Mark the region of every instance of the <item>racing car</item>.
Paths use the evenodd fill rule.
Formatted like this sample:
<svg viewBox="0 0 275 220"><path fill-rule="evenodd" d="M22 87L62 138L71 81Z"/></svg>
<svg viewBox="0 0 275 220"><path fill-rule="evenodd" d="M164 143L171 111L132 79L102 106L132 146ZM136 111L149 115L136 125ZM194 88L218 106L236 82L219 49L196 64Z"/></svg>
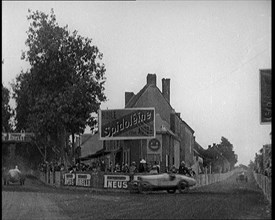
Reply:
<svg viewBox="0 0 275 220"><path fill-rule="evenodd" d="M130 188L130 192L137 192L137 191L144 194L150 192L150 191L165 190L169 193L175 193L177 189L181 194L189 189L189 187L193 186L196 184L196 180L194 178L186 176L186 175L171 173L161 173L163 174L142 175L137 176L137 178L129 183Z"/></svg>
<svg viewBox="0 0 275 220"><path fill-rule="evenodd" d="M20 185L24 185L25 181L25 177L18 168L16 165L15 169L10 169L7 174L6 172L4 175L4 185L9 185L9 183L20 183Z"/></svg>
<svg viewBox="0 0 275 220"><path fill-rule="evenodd" d="M248 182L248 177L246 176L244 171L243 171L239 173L236 179L237 183L239 181L243 181Z"/></svg>

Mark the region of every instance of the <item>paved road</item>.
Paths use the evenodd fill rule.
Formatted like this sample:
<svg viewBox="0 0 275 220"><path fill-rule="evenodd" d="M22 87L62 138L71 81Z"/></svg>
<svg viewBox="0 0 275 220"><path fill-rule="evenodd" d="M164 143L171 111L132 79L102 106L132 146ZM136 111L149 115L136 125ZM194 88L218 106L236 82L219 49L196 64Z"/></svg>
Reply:
<svg viewBox="0 0 275 220"><path fill-rule="evenodd" d="M85 190L76 191L65 189L58 189L50 187L31 179L27 179L25 186L6 186L2 187L2 219L105 219L203 219L271 219L271 208L267 201L251 176L250 175L248 183L237 183L234 175L227 180L219 183L192 189L186 194L169 194L165 192L156 192L145 195L137 194L110 192L93 192Z"/></svg>

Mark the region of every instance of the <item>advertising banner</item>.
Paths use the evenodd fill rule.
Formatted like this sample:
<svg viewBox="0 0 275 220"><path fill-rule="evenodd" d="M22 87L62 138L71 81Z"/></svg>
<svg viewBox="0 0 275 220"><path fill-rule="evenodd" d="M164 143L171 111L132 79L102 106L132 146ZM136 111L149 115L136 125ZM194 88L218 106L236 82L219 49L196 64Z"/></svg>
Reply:
<svg viewBox="0 0 275 220"><path fill-rule="evenodd" d="M123 109L103 110L99 110L99 128L100 140L133 139L142 139L155 138L155 108L130 108L128 109Z"/></svg>
<svg viewBox="0 0 275 220"><path fill-rule="evenodd" d="M2 141L19 142L27 142L31 141L33 136L34 136L34 133L23 133L25 132L17 133L8 133L2 132Z"/></svg>
<svg viewBox="0 0 275 220"><path fill-rule="evenodd" d="M80 173L76 174L76 186L79 186L90 187L91 183L91 175L89 174L78 174Z"/></svg>
<svg viewBox="0 0 275 220"><path fill-rule="evenodd" d="M75 174L73 173L67 173L65 174L64 175L64 185L73 186L75 185Z"/></svg>
<svg viewBox="0 0 275 220"><path fill-rule="evenodd" d="M261 123L271 123L272 117L272 88L271 69L266 69L264 70L260 70L260 94L261 118L260 117Z"/></svg>
<svg viewBox="0 0 275 220"><path fill-rule="evenodd" d="M130 179L131 178L127 175L104 175L104 188L119 189L128 189L128 183Z"/></svg>

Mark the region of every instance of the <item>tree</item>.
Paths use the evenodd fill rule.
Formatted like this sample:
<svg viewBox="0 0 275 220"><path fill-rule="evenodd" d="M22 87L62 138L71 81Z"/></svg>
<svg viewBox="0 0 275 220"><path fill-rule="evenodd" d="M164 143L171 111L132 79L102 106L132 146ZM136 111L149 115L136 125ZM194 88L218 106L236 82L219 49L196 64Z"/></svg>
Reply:
<svg viewBox="0 0 275 220"><path fill-rule="evenodd" d="M234 152L233 150L233 146L230 142L229 140L224 137L221 137L221 142L218 146L219 151L220 151L225 158L229 161L231 168L232 169L237 162L237 156Z"/></svg>
<svg viewBox="0 0 275 220"><path fill-rule="evenodd" d="M96 46L92 45L92 39L86 38L78 35L77 31L69 32L68 26L60 27L56 21L56 17L52 8L50 15L41 12L28 10L29 14L27 18L30 23L30 26L27 32L27 36L26 44L29 50L22 52L22 58L30 63L31 68L25 72L21 72L13 86L17 105L16 109L17 113L16 118L18 129L23 126L35 132L37 136L44 140L44 143L50 139L60 150L62 159L64 162L67 139L68 134L83 133L87 125L92 126L97 123L92 113L97 113L101 103L107 100L104 93L105 73L105 65L101 62L103 55Z"/></svg>
<svg viewBox="0 0 275 220"><path fill-rule="evenodd" d="M2 85L2 126L3 131L8 132L10 132L12 129L11 120L10 122L12 115L13 117L13 112L9 104L10 98L10 92L7 88Z"/></svg>

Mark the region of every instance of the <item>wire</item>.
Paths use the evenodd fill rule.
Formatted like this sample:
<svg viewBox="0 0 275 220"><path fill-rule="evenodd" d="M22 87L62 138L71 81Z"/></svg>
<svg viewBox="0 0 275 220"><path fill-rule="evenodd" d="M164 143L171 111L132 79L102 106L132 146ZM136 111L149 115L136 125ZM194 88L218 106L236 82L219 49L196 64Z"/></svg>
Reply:
<svg viewBox="0 0 275 220"><path fill-rule="evenodd" d="M203 91L207 89L211 86L212 86L217 83L224 79L229 77L230 76L235 72L236 72L245 65L247 64L260 55L268 50L270 48L265 48L265 49L254 56L240 65L240 66L232 71L228 74L221 78L215 81L210 83L207 87L200 89L196 90L199 91Z"/></svg>

